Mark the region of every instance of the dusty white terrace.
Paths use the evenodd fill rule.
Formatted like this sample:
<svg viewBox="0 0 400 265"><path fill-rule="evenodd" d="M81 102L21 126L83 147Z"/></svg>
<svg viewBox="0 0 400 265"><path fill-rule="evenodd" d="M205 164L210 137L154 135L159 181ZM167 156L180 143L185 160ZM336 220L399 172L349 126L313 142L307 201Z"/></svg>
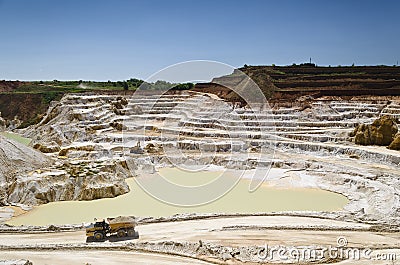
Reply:
<svg viewBox="0 0 400 265"><path fill-rule="evenodd" d="M400 117L400 104L395 101L353 101L315 100L310 107L303 110L292 108L271 108L266 105L258 105L256 109L240 108L209 95L198 93L183 93L170 95L133 95L122 97L111 95L89 95L75 94L67 95L58 103L54 103L41 123L26 130L25 135L33 139L33 144L39 144L47 148L48 155L57 161L54 166L27 176L20 175L10 197L16 203L34 204L65 199L96 198L104 193L105 197L112 197L128 190L124 178L139 174L118 165L129 158L136 163L138 172L153 172L155 167L170 167L172 162L184 164L210 164L227 168L250 170L258 166L284 169L282 175L273 179L274 185L283 186L289 183L300 186L302 182L310 186L340 193L350 198L350 204L346 206L346 212L378 220L397 215L399 194L398 168L400 161L400 153L383 147L358 146L349 141L348 133L352 131L356 124L372 122L378 116L384 114ZM73 184L68 176L71 170L87 184L81 186ZM20 197L24 190L35 185L36 192ZM109 189L117 183L120 188L117 192ZM75 185L75 190L69 192L70 186L67 182ZM57 185L50 185L38 179L43 179ZM37 199L38 191L42 195Z"/></svg>
<svg viewBox="0 0 400 265"><path fill-rule="evenodd" d="M185 215L168 218L142 218L141 241L93 247L90 261L104 253L102 247L129 249L133 251L152 251L164 256L169 250L163 248L166 241L179 246L174 254L180 257L175 261L163 256L158 257L167 264L173 262L186 264L189 256L200 262L224 262L225 257L234 256L237 261L253 261L245 253L268 240L273 244L305 246L331 244L340 235L346 236L351 244L362 247L367 242L374 252L391 251L398 253L399 199L400 182L399 178L400 152L376 146L358 146L350 141L348 135L357 123L369 123L385 113L400 118L400 106L398 100L335 100L323 98L315 101L307 108L259 106L256 110L236 107L213 96L197 93L184 93L159 97L153 96L125 96L86 94L66 95L59 103L53 103L42 123L20 132L33 140L46 155L35 153L30 155L40 162L37 168L18 173L9 190L8 200L18 207L5 208L2 215L11 216L13 211L20 212L36 205L67 200L90 200L102 198L124 197L129 191L128 178L142 176L177 163L186 166L209 165L209 170L244 170L243 181L251 180L257 168L273 168L265 184L271 188L310 188L333 192L346 196L350 202L340 211L293 211L274 213L262 213L257 217L213 214L204 220L204 214ZM40 262L48 248L55 248L54 244L59 243L54 260L65 251L76 257L89 246L82 243L83 232L59 233L59 242L50 234L27 235L15 234L2 237L0 246L12 258L23 257L27 250L36 246L43 254L28 254ZM42 231L47 227L3 227L3 231ZM343 261L343 264L387 264L383 262L357 262ZM117 255L120 262L133 257L124 252ZM138 259L145 263L155 257L141 256L135 252ZM23 251L17 241L26 242ZM128 162L135 166L135 171L129 170ZM164 234L153 234L154 228ZM20 146L21 154L28 151ZM212 249L213 254L202 255ZM322 264L330 260L318 260ZM155 225L145 224L150 220ZM205 241L203 246L199 240Z"/></svg>

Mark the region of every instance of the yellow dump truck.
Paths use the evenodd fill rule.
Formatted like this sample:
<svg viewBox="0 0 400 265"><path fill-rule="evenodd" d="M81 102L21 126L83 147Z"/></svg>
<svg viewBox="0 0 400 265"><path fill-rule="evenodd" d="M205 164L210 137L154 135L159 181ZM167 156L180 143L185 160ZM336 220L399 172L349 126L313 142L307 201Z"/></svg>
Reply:
<svg viewBox="0 0 400 265"><path fill-rule="evenodd" d="M139 238L139 233L135 229L137 224L134 218L128 217L123 217L122 216L115 218L107 218L107 220L96 221L87 226L86 227L86 232L87 242L100 241L105 241L106 239L115 238L115 237L120 239L129 238Z"/></svg>

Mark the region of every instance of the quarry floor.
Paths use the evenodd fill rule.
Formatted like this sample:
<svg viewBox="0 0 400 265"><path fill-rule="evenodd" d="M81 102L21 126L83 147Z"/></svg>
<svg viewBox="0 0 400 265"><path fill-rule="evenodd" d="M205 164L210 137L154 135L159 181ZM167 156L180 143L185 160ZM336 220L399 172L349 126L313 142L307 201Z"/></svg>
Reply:
<svg viewBox="0 0 400 265"><path fill-rule="evenodd" d="M400 263L400 232L373 232L370 225L351 222L337 221L329 219L281 215L283 216L253 216L231 217L218 217L207 219L143 224L136 227L140 234L140 239L115 242L85 243L85 234L84 230L68 232L24 233L0 233L0 258L5 259L28 259L35 264L124 264L130 262L138 264L241 264L236 260L217 261L205 257L191 258L179 253L169 254L167 249L157 249L153 252L131 251L121 251L121 248L129 244L138 244L147 245L166 242L187 242L194 243L201 242L232 247L248 247L256 245L282 246L336 246L338 238L346 238L349 247L356 248L370 248L372 252L371 256L375 256L383 251L394 253ZM375 260L351 260L343 261L336 264L397 264L396 261Z"/></svg>

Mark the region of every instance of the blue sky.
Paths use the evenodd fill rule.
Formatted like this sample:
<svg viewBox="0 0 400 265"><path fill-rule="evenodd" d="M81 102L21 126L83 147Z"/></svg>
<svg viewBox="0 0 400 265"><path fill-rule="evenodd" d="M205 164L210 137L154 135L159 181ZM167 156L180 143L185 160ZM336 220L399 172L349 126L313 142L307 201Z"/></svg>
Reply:
<svg viewBox="0 0 400 265"><path fill-rule="evenodd" d="M0 0L0 79L39 80L120 80L134 77L145 78L164 67L187 60L213 60L236 66L270 64L285 65L304 62L311 57L319 65L350 65L354 63L359 65L396 64L400 59L400 1L338 0L331 1L323 0L224 1L220 0L185 1L85 0Z"/></svg>

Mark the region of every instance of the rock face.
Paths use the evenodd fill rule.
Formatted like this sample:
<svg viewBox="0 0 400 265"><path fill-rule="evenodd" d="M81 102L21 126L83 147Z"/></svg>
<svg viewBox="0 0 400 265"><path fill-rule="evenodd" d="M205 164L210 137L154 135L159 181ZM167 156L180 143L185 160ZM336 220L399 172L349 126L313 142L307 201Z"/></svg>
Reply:
<svg viewBox="0 0 400 265"><path fill-rule="evenodd" d="M375 120L371 125L362 124L358 125L354 131L349 135L355 137L355 143L362 145L374 145L387 146L391 144L398 130L397 124L395 119L387 115Z"/></svg>
<svg viewBox="0 0 400 265"><path fill-rule="evenodd" d="M8 185L12 183L16 179L16 175L21 174L46 166L50 164L52 160L47 157L41 153L26 146L17 142L8 139L0 135L0 200L0 204L2 205L6 204L8 197L8 192L9 188Z"/></svg>
<svg viewBox="0 0 400 265"><path fill-rule="evenodd" d="M5 162L0 164L0 176L9 173L2 183L0 193L2 203L20 203L30 205L34 205L63 200L90 200L115 197L130 192L125 179L133 176L120 156L115 157L113 153L123 148L111 145L108 138L103 139L101 130L115 130L110 124L115 124L116 132L123 129L121 121L117 115L123 115L127 102L126 98L107 95L102 97L86 95L81 98L73 95L65 96L60 102L53 102L42 121L38 124L24 130L26 136L32 139L32 145L34 149L26 147L17 147L24 149L17 154L14 145L8 145L4 153L13 157L4 157ZM23 154L34 154L40 158L32 157L31 159ZM50 162L46 164L38 163L42 160ZM110 148L103 149L103 145L110 145ZM91 112L92 108L99 111ZM0 153L0 160L4 159Z"/></svg>
<svg viewBox="0 0 400 265"><path fill-rule="evenodd" d="M400 150L400 133L397 133L394 139L390 145L387 147L390 149L396 150Z"/></svg>
<svg viewBox="0 0 400 265"><path fill-rule="evenodd" d="M8 203L21 203L29 205L36 205L55 201L76 200L92 200L104 198L112 198L129 192L129 188L124 180L129 175L123 167L123 165L108 161L90 163L78 162L73 164L69 162L62 163L57 162L52 167L25 174L18 175L15 180L9 187Z"/></svg>
<svg viewBox="0 0 400 265"><path fill-rule="evenodd" d="M14 141L7 139L0 134L0 205L6 205L12 203L20 203L28 205L36 205L55 201L66 200L90 200L115 197L129 192L129 188L124 179L132 175L125 169L126 165L117 161L110 161L106 160L100 161L72 161L66 160L56 161L56 156L52 159L38 151ZM86 146L81 148L77 147L64 149L66 150L83 150L87 151L92 150Z"/></svg>

